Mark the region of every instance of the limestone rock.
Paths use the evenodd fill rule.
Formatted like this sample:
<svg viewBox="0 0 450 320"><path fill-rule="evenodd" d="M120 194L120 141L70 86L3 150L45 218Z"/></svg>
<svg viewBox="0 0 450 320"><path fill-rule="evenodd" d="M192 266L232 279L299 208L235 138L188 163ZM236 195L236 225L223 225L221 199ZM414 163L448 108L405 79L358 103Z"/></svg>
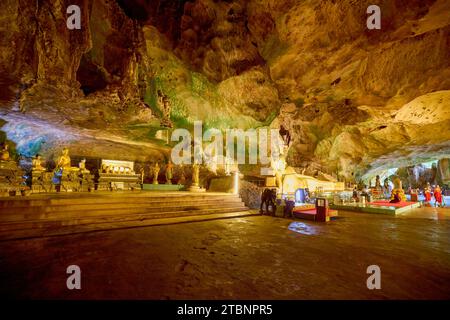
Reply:
<svg viewBox="0 0 450 320"><path fill-rule="evenodd" d="M368 30L366 26L366 10L372 1L223 0L156 1L75 0L70 3L82 7L82 30L68 30L65 23L67 2L61 0L19 1L5 0L0 3L1 34L0 41L0 117L8 122L1 129L25 154L43 150L49 154L67 143L75 150L97 155L120 156L129 148L133 158L162 157L170 150L154 138L162 115L156 102L157 90L163 91L172 102L171 120L176 128L191 128L193 121L201 119L206 127L247 129L265 126L276 128L282 125L290 131L293 140L286 161L306 173L322 173L348 179L370 177L391 167L411 166L424 161L448 158L450 153L450 94L450 2L445 0L405 1L384 1L379 4L382 13L381 30ZM95 142L95 149L86 147Z"/></svg>

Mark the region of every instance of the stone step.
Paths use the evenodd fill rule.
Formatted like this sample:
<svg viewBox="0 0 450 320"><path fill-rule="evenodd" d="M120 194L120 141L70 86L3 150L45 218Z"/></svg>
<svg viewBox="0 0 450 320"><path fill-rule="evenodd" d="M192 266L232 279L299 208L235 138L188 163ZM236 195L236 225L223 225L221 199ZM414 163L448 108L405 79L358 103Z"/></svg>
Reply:
<svg viewBox="0 0 450 320"><path fill-rule="evenodd" d="M154 225L156 220L160 223L174 223L183 219L195 221L201 220L208 216L215 218L237 216L248 213L248 209L237 195L221 193L159 192L95 192L86 194L57 194L37 195L21 198L0 198L0 240L43 236L111 229Z"/></svg>
<svg viewBox="0 0 450 320"><path fill-rule="evenodd" d="M87 224L115 223L119 223L131 221L140 221L153 219L169 218L187 216L196 216L208 214L212 214L238 212L248 211L248 208L244 207L233 207L229 208L224 208L206 209L191 211L184 211L162 212L134 214L110 215L94 216L88 217L80 216L76 218L70 217L62 217L57 220L51 220L45 219L13 222L0 224L0 234L11 232L13 233L19 230L30 229L48 229Z"/></svg>
<svg viewBox="0 0 450 320"><path fill-rule="evenodd" d="M253 211L236 211L238 212L222 213L215 213L199 215L152 219L127 221L118 223L116 222L111 222L95 224L87 224L46 229L46 228L23 229L12 232L10 231L0 232L0 241L5 241L19 239L42 237L63 236L63 235L81 233L111 230L118 229L144 227L173 224L197 222L220 219L243 217L253 215L258 215L258 213Z"/></svg>
<svg viewBox="0 0 450 320"><path fill-rule="evenodd" d="M173 194L163 195L159 193L152 195L152 191L145 194L139 192L135 194L131 193L126 195L122 194L114 194L108 195L102 194L97 196L96 193L81 196L77 195L71 197L67 195L61 196L57 195L53 199L51 196L41 197L37 196L21 197L4 197L0 198L0 210L4 208L21 208L38 206L47 206L89 204L93 204L136 203L169 202L192 200L199 201L208 200L239 199L239 195L227 194L217 195L213 194L203 193L195 194L197 193L184 194L179 195Z"/></svg>
<svg viewBox="0 0 450 320"><path fill-rule="evenodd" d="M216 202L218 201L210 203L197 202L190 205L173 203L156 206L135 204L134 205L122 204L118 204L112 207L111 205L100 205L96 206L92 205L84 208L67 208L63 206L45 208L48 210L46 211L42 211L30 210L26 208L12 212L0 214L0 223L7 223L16 221L49 219L50 220L55 219L57 220L63 217L68 217L75 218L87 216L114 215L159 212L186 211L193 211L208 208L222 208L226 207L233 208L245 208L243 201L226 201Z"/></svg>
<svg viewBox="0 0 450 320"><path fill-rule="evenodd" d="M150 209L154 208L179 207L192 207L209 205L214 206L233 204L239 205L243 203L240 198L226 198L222 199L218 199L196 200L186 199L179 201L173 201L167 200L163 201L135 202L129 203L125 202L111 203L98 203L94 204L90 203L88 204L84 203L65 205L49 205L45 206L17 207L12 207L0 208L0 221L8 220L13 216L20 216L37 214L42 215L46 213L64 213L68 211L78 211L85 212L93 210L113 210L127 208L146 208Z"/></svg>

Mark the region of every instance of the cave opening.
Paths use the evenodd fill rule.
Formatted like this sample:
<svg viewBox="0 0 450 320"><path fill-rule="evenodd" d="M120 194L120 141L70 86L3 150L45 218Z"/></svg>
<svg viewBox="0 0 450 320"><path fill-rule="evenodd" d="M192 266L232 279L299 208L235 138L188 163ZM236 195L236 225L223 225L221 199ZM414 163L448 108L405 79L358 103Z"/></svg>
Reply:
<svg viewBox="0 0 450 320"><path fill-rule="evenodd" d="M393 181L396 176L402 180L403 188L410 189L410 188L417 189L417 188L421 189L425 188L428 184L432 186L440 185L446 189L450 187L450 182L443 174L442 169L444 160L433 159L428 161L413 164L405 166L392 167L384 170L384 172L379 174L382 182L385 178ZM375 175L369 179L369 184L373 183L376 177Z"/></svg>
<svg viewBox="0 0 450 320"><path fill-rule="evenodd" d="M77 80L81 85L81 90L83 91L84 95L88 95L95 92L106 88L108 83L103 72L101 70L97 65L87 59L85 54L80 61L80 65L77 71Z"/></svg>
<svg viewBox="0 0 450 320"><path fill-rule="evenodd" d="M131 0L118 0L117 2L127 16L133 19L140 21L146 21L149 17L147 5L147 1Z"/></svg>

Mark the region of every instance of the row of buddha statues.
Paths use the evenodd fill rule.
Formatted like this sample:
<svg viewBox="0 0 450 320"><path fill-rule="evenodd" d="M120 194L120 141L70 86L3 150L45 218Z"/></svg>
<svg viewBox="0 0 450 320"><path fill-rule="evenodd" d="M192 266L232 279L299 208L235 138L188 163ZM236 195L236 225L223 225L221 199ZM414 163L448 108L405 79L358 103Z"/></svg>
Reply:
<svg viewBox="0 0 450 320"><path fill-rule="evenodd" d="M195 162L192 166L192 181L191 186L198 187L199 183L200 165ZM169 160L165 167L165 174L166 184L172 185L174 166L170 160ZM161 168L159 162L155 162L151 167L152 184L156 185L159 184L158 179ZM184 174L184 170L181 170L180 177L177 184L185 184L186 178ZM141 168L141 178L143 184L144 174L144 170L145 169Z"/></svg>
<svg viewBox="0 0 450 320"><path fill-rule="evenodd" d="M61 155L57 158L55 171L61 170L61 169L67 172L70 171L77 171L83 173L90 173L90 171L86 169L86 159L83 159L79 162L78 167L71 167L71 159L69 155L69 148L64 148ZM43 165L43 160L38 153L32 160L32 171L48 171Z"/></svg>
<svg viewBox="0 0 450 320"><path fill-rule="evenodd" d="M39 154L32 158L32 170L31 174L32 182L32 188L33 192L41 192L64 191L68 192L75 191L90 191L94 189L93 175L91 175L89 170L86 169L86 159L82 159L76 167L71 166L71 161L68 148L63 148L61 155L56 159L56 166L54 170L49 173L43 165L43 160Z"/></svg>
<svg viewBox="0 0 450 320"><path fill-rule="evenodd" d="M379 175L377 175L375 181L375 186L371 186L371 182L369 179L369 186L365 185L363 181L360 181L357 186L354 187L353 194L353 199L359 199L357 190L362 190L361 194L364 196L370 196L371 199L389 199L393 203L401 202L406 200L406 196L400 178L396 177L392 180L393 186L391 186L388 178L385 178L382 186L381 179Z"/></svg>
<svg viewBox="0 0 450 320"><path fill-rule="evenodd" d="M125 174L125 175L133 173L132 169L128 167L120 166L116 166L102 165L102 173L119 174Z"/></svg>
<svg viewBox="0 0 450 320"><path fill-rule="evenodd" d="M58 159L55 171L59 168L65 169L67 171L77 171L89 173L89 170L86 170L85 159L81 160L78 167L70 167L70 157L68 153L68 149L64 147L62 154ZM101 168L101 173L123 175L130 174L134 174L134 170L129 167L103 164ZM166 184L172 184L174 166L170 160L165 167L165 172ZM161 168L158 161L151 166L151 172L153 179L152 184L159 184L158 179ZM199 186L199 179L200 165L194 163L192 166L192 185ZM42 158L38 155L32 159L32 171L45 171L45 169L42 165ZM186 182L186 178L183 170L178 183L184 184ZM141 183L143 183L144 174L144 170L142 167L140 171L141 179Z"/></svg>
<svg viewBox="0 0 450 320"><path fill-rule="evenodd" d="M33 192L72 191L89 191L94 189L94 176L86 167L86 159L82 159L76 167L71 165L72 160L69 154L69 149L65 147L55 161L55 169L49 170L45 165L45 160L37 153L31 160L31 184ZM99 173L99 181L98 185L103 187L98 190L108 190L111 183L131 182L136 182L136 184L144 184L144 167L140 168L138 175L133 171L134 163L125 161L103 160ZM164 170L165 184L171 185L174 178L175 165L169 160L165 165L160 165L160 162L156 161L150 167L151 183L155 185L159 184L158 179L162 168ZM200 188L200 164L194 163L191 167L192 179L190 184L191 188ZM5 143L0 152L0 161L4 163L12 163L19 169L20 169L16 162L10 158L8 146ZM182 165L177 167L180 169L177 184L182 185L186 184L185 168Z"/></svg>

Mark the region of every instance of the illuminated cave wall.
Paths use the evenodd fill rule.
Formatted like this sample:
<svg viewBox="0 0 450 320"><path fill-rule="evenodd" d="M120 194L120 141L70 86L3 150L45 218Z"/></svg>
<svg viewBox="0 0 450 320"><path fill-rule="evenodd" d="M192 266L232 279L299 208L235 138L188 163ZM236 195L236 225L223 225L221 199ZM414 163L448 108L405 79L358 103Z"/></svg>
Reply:
<svg viewBox="0 0 450 320"><path fill-rule="evenodd" d="M82 31L69 31L65 26L65 0L19 1L8 0L0 2L0 19L11 27L3 31L0 40L0 118L9 122L2 129L22 153L28 155L38 152L51 155L67 144L79 155L120 157L145 161L167 157L170 148L156 138L161 114L155 101L158 88L169 96L172 106L171 118L176 127L191 127L193 120L203 120L205 127L232 128L251 128L267 125L278 127L281 123L292 132L293 144L289 150L288 163L311 175L325 172L349 180L366 179L393 166L403 167L426 161L450 157L449 109L450 75L450 3L444 0L410 1L381 1L382 30L366 30L366 10L371 1L317 1L271 0L229 1L197 0L193 1L87 0L71 1L83 8Z"/></svg>

